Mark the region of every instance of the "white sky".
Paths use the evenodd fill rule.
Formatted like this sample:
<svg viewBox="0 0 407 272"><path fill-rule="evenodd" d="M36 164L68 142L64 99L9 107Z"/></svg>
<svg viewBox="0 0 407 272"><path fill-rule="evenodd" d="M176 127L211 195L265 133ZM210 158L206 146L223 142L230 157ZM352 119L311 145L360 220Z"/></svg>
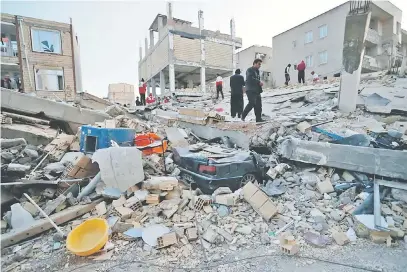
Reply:
<svg viewBox="0 0 407 272"><path fill-rule="evenodd" d="M59 1L1 1L1 12L69 23L69 17L72 17L75 30L79 36L83 84L84 90L101 97L107 96L108 84L122 82L137 85L138 77L139 44L144 45L144 38L149 36L148 29L158 12L166 15L166 1L161 1ZM205 29L230 33L229 22L231 18L235 17L236 35L243 39L243 49L254 44L272 46L272 37L328 10L344 2L343 0L287 0L283 1L267 0L215 0L191 1L173 1L173 17L190 21L197 26L198 22L198 9L204 10ZM393 0L391 2L405 12L407 12L407 0ZM402 29L407 29L407 13L405 13L402 24Z"/></svg>

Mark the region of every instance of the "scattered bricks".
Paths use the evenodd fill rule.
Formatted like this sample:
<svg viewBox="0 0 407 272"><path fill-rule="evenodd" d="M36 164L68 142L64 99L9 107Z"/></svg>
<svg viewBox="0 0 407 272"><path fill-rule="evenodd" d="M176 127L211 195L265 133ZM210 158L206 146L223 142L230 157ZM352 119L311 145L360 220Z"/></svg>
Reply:
<svg viewBox="0 0 407 272"><path fill-rule="evenodd" d="M147 195L146 199L146 203L149 204L150 204L154 205L159 204L160 200L159 199L159 195L157 194L151 194Z"/></svg>
<svg viewBox="0 0 407 272"><path fill-rule="evenodd" d="M210 243L214 243L216 240L218 234L210 227L208 227L204 233L203 232L202 238L208 242Z"/></svg>
<svg viewBox="0 0 407 272"><path fill-rule="evenodd" d="M317 185L316 184L318 190L321 194L334 192L334 189L329 178L328 178L324 180L326 181L318 182Z"/></svg>
<svg viewBox="0 0 407 272"><path fill-rule="evenodd" d="M185 234L188 240L189 241L193 241L198 239L198 237L197 228L189 228L185 230Z"/></svg>
<svg viewBox="0 0 407 272"><path fill-rule="evenodd" d="M169 233L157 238L157 248L163 248L177 243L178 242L177 237L175 232L170 232L172 233Z"/></svg>
<svg viewBox="0 0 407 272"><path fill-rule="evenodd" d="M125 207L115 207L114 209L118 212L122 220L129 219L131 216L133 212L133 210L129 208Z"/></svg>
<svg viewBox="0 0 407 272"><path fill-rule="evenodd" d="M233 206L236 205L236 199L237 199L235 195L233 194L223 194L221 195L217 195L215 198L215 203L229 206Z"/></svg>
<svg viewBox="0 0 407 272"><path fill-rule="evenodd" d="M119 199L115 200L112 201L113 208L114 207L119 207L123 206L126 202L126 198L122 195Z"/></svg>
<svg viewBox="0 0 407 272"><path fill-rule="evenodd" d="M387 239L390 238L391 240L390 233L391 232L377 231L374 230L370 231L370 237L373 242L376 243L380 244L385 243L389 240Z"/></svg>
<svg viewBox="0 0 407 272"><path fill-rule="evenodd" d="M213 212L213 210L211 206L209 205L205 206L204 205L203 209L205 213L209 214Z"/></svg>
<svg viewBox="0 0 407 272"><path fill-rule="evenodd" d="M166 210L162 210L164 211L162 212L168 220L170 218L176 213L178 209L178 205L176 205L174 206L170 209Z"/></svg>
<svg viewBox="0 0 407 272"><path fill-rule="evenodd" d="M335 241L338 245L342 246L350 242L349 239L345 233L341 231L333 231L332 234L332 236Z"/></svg>
<svg viewBox="0 0 407 272"><path fill-rule="evenodd" d="M199 196L196 200L195 204L194 205L194 209L198 211L202 210L202 209L205 204L205 200L204 200L200 197Z"/></svg>
<svg viewBox="0 0 407 272"><path fill-rule="evenodd" d="M288 233L282 233L279 238L280 243L280 247L283 253L285 253L291 255L297 254L299 250L299 247L293 236Z"/></svg>
<svg viewBox="0 0 407 272"><path fill-rule="evenodd" d="M143 206L141 202L139 201L136 202L128 208L132 209L130 210L137 211L142 210Z"/></svg>
<svg viewBox="0 0 407 272"><path fill-rule="evenodd" d="M55 199L51 201L48 201L44 209L45 214L49 215L53 212L54 212L56 208L65 202L66 198L66 196L64 195L60 195ZM43 217L42 213L41 216L42 217Z"/></svg>
<svg viewBox="0 0 407 272"><path fill-rule="evenodd" d="M243 195L245 200L252 206L254 210L258 213L267 221L268 221L278 212L277 208L265 193L263 192L256 186L253 183L249 182L243 188Z"/></svg>
<svg viewBox="0 0 407 272"><path fill-rule="evenodd" d="M225 238L228 242L231 242L233 240L233 236L231 234L224 230L220 228L217 228L216 230L218 234L219 234Z"/></svg>

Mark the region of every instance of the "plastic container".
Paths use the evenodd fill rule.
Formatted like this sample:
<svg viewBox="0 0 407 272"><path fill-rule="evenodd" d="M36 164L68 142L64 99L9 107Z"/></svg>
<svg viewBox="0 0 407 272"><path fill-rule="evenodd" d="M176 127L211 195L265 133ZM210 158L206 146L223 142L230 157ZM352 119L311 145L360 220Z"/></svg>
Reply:
<svg viewBox="0 0 407 272"><path fill-rule="evenodd" d="M76 255L81 256L88 256L93 254L100 250L105 245L108 240L108 233L109 227L107 221L103 219L99 218L93 218L95 219L90 219L84 222L72 230L67 237L67 241L66 245L67 249Z"/></svg>

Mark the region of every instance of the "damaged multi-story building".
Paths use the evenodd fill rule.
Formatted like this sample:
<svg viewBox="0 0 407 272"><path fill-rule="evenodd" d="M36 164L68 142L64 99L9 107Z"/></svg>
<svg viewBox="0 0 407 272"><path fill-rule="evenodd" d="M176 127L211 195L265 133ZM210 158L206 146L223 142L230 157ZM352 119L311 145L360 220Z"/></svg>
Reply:
<svg viewBox="0 0 407 272"><path fill-rule="evenodd" d="M350 8L349 1L340 5L301 24L273 37L272 75L279 87L285 82L284 69L289 63L293 65L291 72L291 77L292 81L296 81L296 75L295 66L304 59L307 66L306 75L306 79L310 79L312 70L322 77L332 77L336 74L340 73L342 69L342 59L345 28L345 22ZM373 1L370 3L371 15L370 23L365 42L365 53L362 65L362 73L371 72L388 69L394 66L400 66L404 59L404 64L407 53L407 32L401 29L402 15L402 11L397 7L388 1Z"/></svg>
<svg viewBox="0 0 407 272"><path fill-rule="evenodd" d="M30 93L35 92L37 96L42 97L56 98L66 101L74 101L76 94L82 91L82 84L79 47L78 38L75 34L72 23L63 23L2 13L1 16L1 73L2 87L9 89L17 89L26 93Z"/></svg>
<svg viewBox="0 0 407 272"><path fill-rule="evenodd" d="M204 29L204 20L202 11L198 12L199 27L194 27L191 22L172 17L172 4L167 2L167 15L158 14L152 23L149 29L150 33L150 39L145 38L145 52L143 57L142 48L140 45L139 80L143 79L147 82L148 88L148 92L156 93L156 87L159 86L161 90L169 89L172 94L178 89L194 89L201 90L203 93L209 91L208 83L215 81L217 74L226 77L232 75L232 71L236 68L236 59L235 50L242 47L242 39L235 36L235 24L233 19L230 20L230 24L231 34L226 34ZM154 41L154 33L158 33L158 40Z"/></svg>

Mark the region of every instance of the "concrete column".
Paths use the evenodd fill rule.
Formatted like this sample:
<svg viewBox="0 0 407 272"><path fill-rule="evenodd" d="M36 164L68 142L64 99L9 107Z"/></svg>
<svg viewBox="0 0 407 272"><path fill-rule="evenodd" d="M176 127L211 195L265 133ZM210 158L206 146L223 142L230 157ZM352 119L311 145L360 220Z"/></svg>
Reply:
<svg viewBox="0 0 407 272"><path fill-rule="evenodd" d="M160 85L161 95L163 95L165 91L166 82L165 81L165 75L163 71L160 71Z"/></svg>
<svg viewBox="0 0 407 272"><path fill-rule="evenodd" d="M403 57L401 66L399 71L399 75L402 76L404 75L407 70L407 44L403 44L402 51Z"/></svg>
<svg viewBox="0 0 407 272"><path fill-rule="evenodd" d="M193 80L192 79L188 79L188 82L187 87L192 89L193 87Z"/></svg>
<svg viewBox="0 0 407 272"><path fill-rule="evenodd" d="M159 40L161 40L163 32L163 26L164 28L163 21L163 17L159 16L158 19L158 26Z"/></svg>
<svg viewBox="0 0 407 272"><path fill-rule="evenodd" d="M143 59L142 52L142 46L140 41L139 48L139 60L141 61Z"/></svg>
<svg viewBox="0 0 407 272"><path fill-rule="evenodd" d="M204 27L204 22L203 11L199 9L198 13L199 29L201 38L200 41L201 61L200 79L201 83L201 91L204 93L206 93L206 76L205 65L206 67L205 58L206 54L205 49L205 42L203 38L202 39Z"/></svg>
<svg viewBox="0 0 407 272"><path fill-rule="evenodd" d="M170 2L167 2L167 20L170 19L172 20L173 16L172 18L172 2L168 1Z"/></svg>
<svg viewBox="0 0 407 272"><path fill-rule="evenodd" d="M145 41L145 58L148 54L148 40L146 36Z"/></svg>
<svg viewBox="0 0 407 272"><path fill-rule="evenodd" d="M364 44L368 29L371 15L369 11L368 13L362 14L348 15L346 19L344 40L343 59L342 61L343 67L341 75L340 91L339 96L339 109L343 112L355 112L357 99L363 60L365 48ZM352 42L356 40L360 41L358 43Z"/></svg>
<svg viewBox="0 0 407 272"><path fill-rule="evenodd" d="M151 50L154 46L154 31L152 30L150 30L150 48Z"/></svg>
<svg viewBox="0 0 407 272"><path fill-rule="evenodd" d="M146 96L150 96L149 95L151 92L151 81L148 81L147 84Z"/></svg>
<svg viewBox="0 0 407 272"><path fill-rule="evenodd" d="M237 65L236 54L235 36L235 22L233 17L230 21L230 27L232 42L232 75L233 75Z"/></svg>
<svg viewBox="0 0 407 272"><path fill-rule="evenodd" d="M174 64L169 64L169 75L170 91L171 93L175 93L175 69Z"/></svg>
<svg viewBox="0 0 407 272"><path fill-rule="evenodd" d="M152 89L152 93L154 97L157 97L156 90L156 82L154 76L151 80Z"/></svg>

